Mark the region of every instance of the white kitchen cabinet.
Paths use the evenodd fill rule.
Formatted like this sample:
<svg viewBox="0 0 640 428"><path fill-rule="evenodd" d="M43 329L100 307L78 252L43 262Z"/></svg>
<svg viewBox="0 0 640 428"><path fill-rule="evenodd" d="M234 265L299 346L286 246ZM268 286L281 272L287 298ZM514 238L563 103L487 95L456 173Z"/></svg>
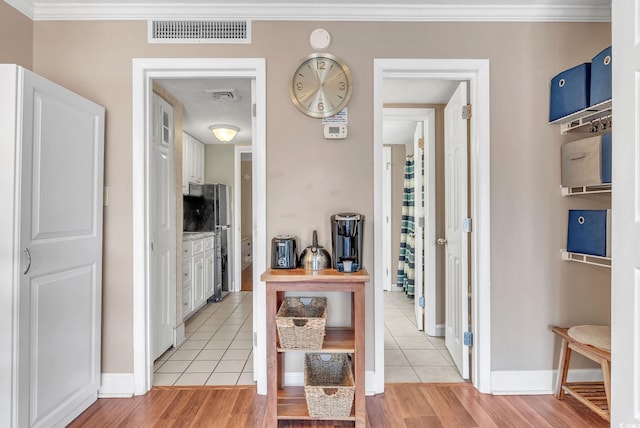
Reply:
<svg viewBox="0 0 640 428"><path fill-rule="evenodd" d="M183 271L182 286L183 294L183 319L188 318L192 313L194 309L193 307L192 286L192 280L193 258L190 256L183 258ZM190 240L188 243L190 244Z"/></svg>
<svg viewBox="0 0 640 428"><path fill-rule="evenodd" d="M193 256L193 277L192 282L193 304L194 310L198 310L205 302L204 293L204 255L202 252Z"/></svg>
<svg viewBox="0 0 640 428"><path fill-rule="evenodd" d="M205 155L204 144L192 137L187 133L183 133L183 175L182 184L183 194L187 194L189 190L189 183L204 184L204 175Z"/></svg>
<svg viewBox="0 0 640 428"><path fill-rule="evenodd" d="M17 65L2 64L0 70L0 193L4 202L0 210L0 368L0 427L65 426L96 400L100 386L100 371L103 209L104 108L93 103Z"/></svg>
<svg viewBox="0 0 640 428"><path fill-rule="evenodd" d="M208 298L214 294L215 268L215 245L214 234L211 232L204 232L185 236L183 240L183 277L182 281L183 295L183 319L185 320L196 311L206 304Z"/></svg>

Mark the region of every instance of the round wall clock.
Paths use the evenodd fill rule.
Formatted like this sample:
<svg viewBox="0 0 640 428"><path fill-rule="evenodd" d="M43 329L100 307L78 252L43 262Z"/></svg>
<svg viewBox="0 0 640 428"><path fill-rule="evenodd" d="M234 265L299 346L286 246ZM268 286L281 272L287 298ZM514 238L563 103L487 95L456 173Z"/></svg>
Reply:
<svg viewBox="0 0 640 428"><path fill-rule="evenodd" d="M331 116L341 111L349 102L352 91L352 83L350 71L344 63L333 55L326 53L313 53L304 58L295 71L291 79L289 91L292 102L302 113L315 118L323 118Z"/></svg>

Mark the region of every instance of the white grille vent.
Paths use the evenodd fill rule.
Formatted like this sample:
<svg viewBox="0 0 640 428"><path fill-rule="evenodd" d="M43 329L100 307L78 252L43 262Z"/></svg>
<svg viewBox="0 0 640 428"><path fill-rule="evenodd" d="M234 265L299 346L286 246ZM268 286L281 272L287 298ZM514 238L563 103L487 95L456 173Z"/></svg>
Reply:
<svg viewBox="0 0 640 428"><path fill-rule="evenodd" d="M251 43L250 33L251 21L236 20L234 21L149 21L149 43Z"/></svg>

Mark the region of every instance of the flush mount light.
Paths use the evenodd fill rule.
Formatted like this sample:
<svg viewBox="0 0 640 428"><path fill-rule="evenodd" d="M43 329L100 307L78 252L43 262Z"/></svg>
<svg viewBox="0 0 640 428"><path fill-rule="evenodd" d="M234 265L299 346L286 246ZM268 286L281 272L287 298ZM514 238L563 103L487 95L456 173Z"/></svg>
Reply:
<svg viewBox="0 0 640 428"><path fill-rule="evenodd" d="M213 125L209 128L214 135L220 142L225 143L229 142L234 139L236 135L240 128L234 126L228 125Z"/></svg>

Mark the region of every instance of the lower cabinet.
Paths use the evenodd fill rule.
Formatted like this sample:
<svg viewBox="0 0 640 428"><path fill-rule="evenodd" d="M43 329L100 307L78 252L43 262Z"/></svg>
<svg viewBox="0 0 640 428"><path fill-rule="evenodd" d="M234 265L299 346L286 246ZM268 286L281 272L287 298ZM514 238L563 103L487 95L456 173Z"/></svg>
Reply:
<svg viewBox="0 0 640 428"><path fill-rule="evenodd" d="M183 273L182 284L183 306L183 321L189 317L196 311L206 304L207 299L214 295L215 267L215 243L213 233L204 233L190 236L183 238Z"/></svg>

